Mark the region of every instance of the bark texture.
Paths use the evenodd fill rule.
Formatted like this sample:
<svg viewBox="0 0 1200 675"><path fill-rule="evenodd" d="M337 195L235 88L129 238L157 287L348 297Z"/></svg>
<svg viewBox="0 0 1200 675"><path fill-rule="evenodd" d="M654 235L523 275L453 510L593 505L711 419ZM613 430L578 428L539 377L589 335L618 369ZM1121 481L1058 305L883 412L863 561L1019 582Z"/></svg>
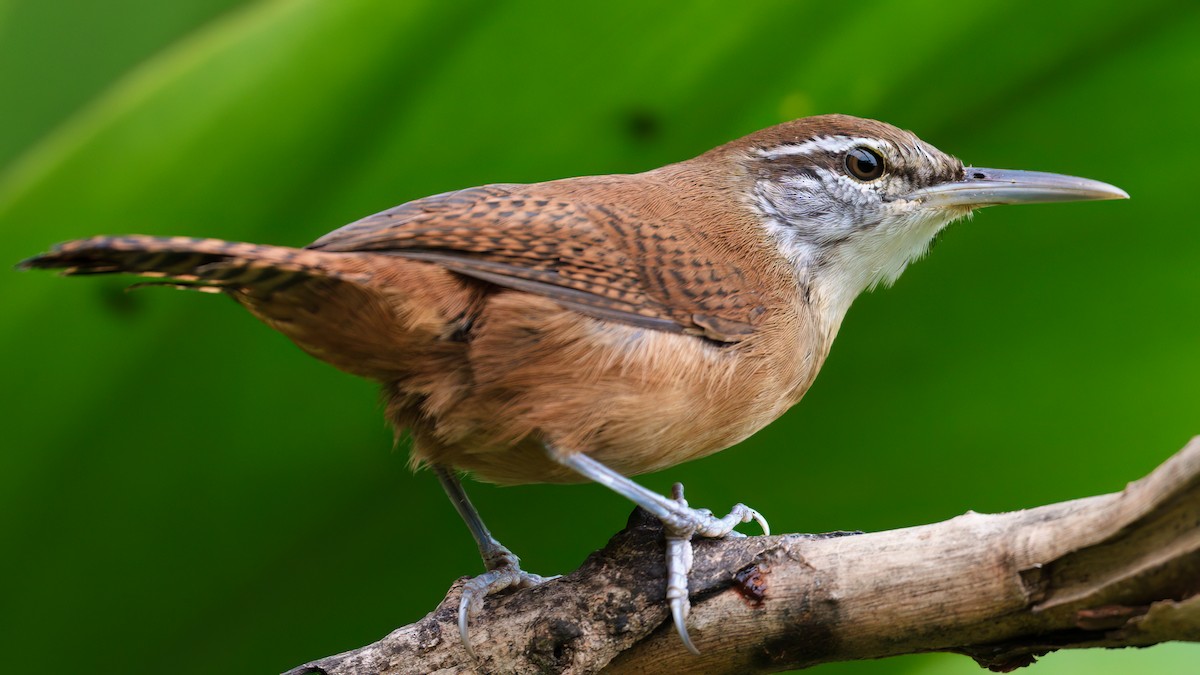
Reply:
<svg viewBox="0 0 1200 675"><path fill-rule="evenodd" d="M1033 662L1037 655L1064 648L1144 646L1167 641L1200 641L1200 436L1149 475L1118 492L1003 514L968 513L941 523L869 534L787 535L696 541L691 585L693 606L688 628L703 656L689 655L676 636L665 605L661 529L657 522L636 511L628 526L573 573L541 587L490 597L483 613L471 625L471 639L480 661L472 662L460 643L455 622L461 579L432 613L370 645L294 668L289 674L345 675L431 673L758 673L801 668L819 663L935 651L964 653L991 670L1007 671Z"/></svg>

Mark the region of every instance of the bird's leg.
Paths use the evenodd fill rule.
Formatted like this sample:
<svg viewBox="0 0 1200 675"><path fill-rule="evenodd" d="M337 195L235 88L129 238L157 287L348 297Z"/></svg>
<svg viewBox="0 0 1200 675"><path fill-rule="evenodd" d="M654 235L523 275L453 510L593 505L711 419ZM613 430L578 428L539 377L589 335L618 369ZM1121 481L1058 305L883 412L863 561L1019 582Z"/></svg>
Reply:
<svg viewBox="0 0 1200 675"><path fill-rule="evenodd" d="M671 499L647 489L582 453L567 454L547 445L547 452L553 460L606 487L629 499L663 522L666 545L667 600L678 632L686 648L694 654L700 654L688 635L686 623L690 608L687 586L687 577L692 565L692 553L691 540L693 536L720 538L731 534L736 525L754 520L758 522L765 534L769 534L768 524L758 512L742 504L736 504L724 518L717 518L708 510L690 508L684 499L682 484L675 484Z"/></svg>
<svg viewBox="0 0 1200 675"><path fill-rule="evenodd" d="M480 611L486 596L511 587L520 588L532 587L558 577L544 577L521 570L519 558L493 537L467 496L460 481L449 468L435 465L433 469L451 501L466 524L477 544L487 572L468 581L464 586L459 606L458 622L462 643L471 657L476 658L469 640L468 631L469 619Z"/></svg>

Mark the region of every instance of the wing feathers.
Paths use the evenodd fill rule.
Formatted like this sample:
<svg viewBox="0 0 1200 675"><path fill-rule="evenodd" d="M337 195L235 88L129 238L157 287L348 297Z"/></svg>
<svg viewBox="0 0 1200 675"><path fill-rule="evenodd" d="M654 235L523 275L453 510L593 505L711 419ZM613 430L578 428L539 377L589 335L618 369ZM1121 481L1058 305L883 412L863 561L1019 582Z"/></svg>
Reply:
<svg viewBox="0 0 1200 675"><path fill-rule="evenodd" d="M672 234L686 233L691 223L657 221L647 218L677 209L649 209L649 214L617 205L624 200L649 200L635 188L631 196L612 191L612 184L596 185L603 177L532 185L491 185L420 199L354 222L317 240L308 248L326 251L382 253L435 263L455 272L494 284L547 297L582 313L657 330L701 335L720 342L737 342L751 333L759 317L740 270L682 245ZM670 192L653 196L652 204L670 203Z"/></svg>

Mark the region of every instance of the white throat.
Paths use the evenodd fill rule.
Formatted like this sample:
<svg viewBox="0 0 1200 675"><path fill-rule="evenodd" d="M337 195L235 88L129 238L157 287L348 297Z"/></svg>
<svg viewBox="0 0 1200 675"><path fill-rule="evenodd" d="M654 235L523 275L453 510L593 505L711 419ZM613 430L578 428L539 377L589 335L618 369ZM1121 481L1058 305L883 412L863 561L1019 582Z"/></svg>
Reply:
<svg viewBox="0 0 1200 675"><path fill-rule="evenodd" d="M826 299L826 311L836 315L838 323L854 301L860 294L881 284L889 286L895 282L910 263L924 255L938 232L955 219L967 214L955 211L914 208L894 219L889 219L872 230L815 253L824 259L814 268L810 265L809 280L816 291Z"/></svg>
<svg viewBox="0 0 1200 675"><path fill-rule="evenodd" d="M901 200L878 204L874 217L866 222L850 221L845 214L816 203L790 209L781 207L776 185L759 183L755 207L760 211L765 229L795 271L798 283L808 288L811 301L818 306L826 326L835 332L856 297L863 292L880 284L890 285L900 276L909 263L924 254L937 233L952 221L969 214L968 209L932 209L922 207L919 203Z"/></svg>

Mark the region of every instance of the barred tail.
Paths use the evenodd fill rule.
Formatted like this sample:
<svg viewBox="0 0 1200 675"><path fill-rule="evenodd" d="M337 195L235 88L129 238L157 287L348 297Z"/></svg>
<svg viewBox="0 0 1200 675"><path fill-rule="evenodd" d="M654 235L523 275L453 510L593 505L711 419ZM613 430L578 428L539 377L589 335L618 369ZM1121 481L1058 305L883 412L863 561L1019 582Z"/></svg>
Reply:
<svg viewBox="0 0 1200 675"><path fill-rule="evenodd" d="M50 252L22 261L18 267L25 269L61 269L63 275L76 275L121 273L168 280L161 283L182 288L212 292L251 291L258 295L272 293L314 277L346 279L346 275L335 272L327 262L331 254L286 247L260 245L212 239L131 235L127 236L103 236L71 241L58 245Z"/></svg>

